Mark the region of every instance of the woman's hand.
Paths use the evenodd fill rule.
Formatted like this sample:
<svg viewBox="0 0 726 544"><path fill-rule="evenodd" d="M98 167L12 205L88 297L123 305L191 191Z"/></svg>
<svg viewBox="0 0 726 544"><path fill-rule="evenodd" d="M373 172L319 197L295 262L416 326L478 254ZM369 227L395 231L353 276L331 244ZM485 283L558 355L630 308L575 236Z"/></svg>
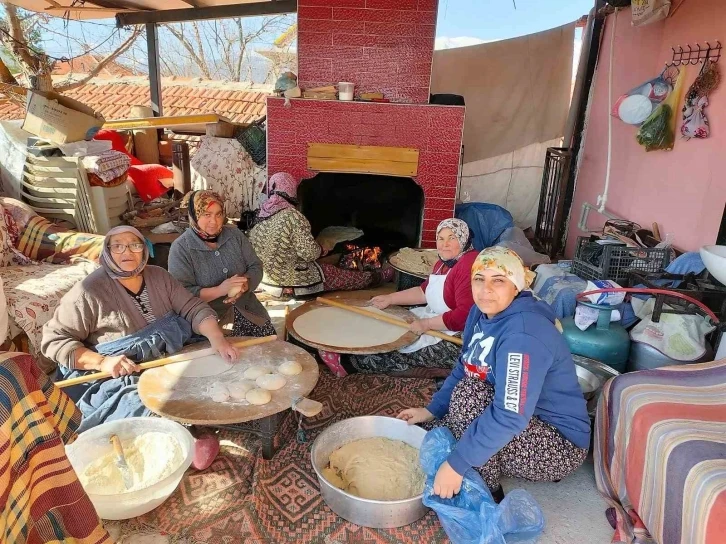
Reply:
<svg viewBox="0 0 726 544"><path fill-rule="evenodd" d="M444 462L439 469L434 480L433 493L444 499L451 499L460 492L463 480L463 476L459 475L449 464L448 462Z"/></svg>
<svg viewBox="0 0 726 544"><path fill-rule="evenodd" d="M236 275L227 279L218 286L219 290L223 293L219 296L224 296L225 298L223 302L226 304L234 304L242 295L248 291L249 287L249 282L248 277ZM233 296L229 296L231 292Z"/></svg>
<svg viewBox="0 0 726 544"><path fill-rule="evenodd" d="M428 319L421 319L419 320L414 320L409 326L409 330L416 334L421 335L427 331L430 330L430 326L428 324Z"/></svg>
<svg viewBox="0 0 726 544"><path fill-rule="evenodd" d="M402 411L397 415L397 419L405 420L410 425L431 421L435 418L433 415L427 408L410 408Z"/></svg>
<svg viewBox="0 0 726 544"><path fill-rule="evenodd" d="M370 301L370 305L381 310L383 310L392 305L391 295L378 295L380 296L373 297Z"/></svg>
<svg viewBox="0 0 726 544"><path fill-rule="evenodd" d="M125 356L104 356L100 363L100 370L111 374L114 379L122 376L130 375L141 370L139 366Z"/></svg>
<svg viewBox="0 0 726 544"><path fill-rule="evenodd" d="M222 337L209 342L211 343L211 347L215 349L221 357L227 361L232 363L236 363L239 359L239 350L228 342L226 338Z"/></svg>

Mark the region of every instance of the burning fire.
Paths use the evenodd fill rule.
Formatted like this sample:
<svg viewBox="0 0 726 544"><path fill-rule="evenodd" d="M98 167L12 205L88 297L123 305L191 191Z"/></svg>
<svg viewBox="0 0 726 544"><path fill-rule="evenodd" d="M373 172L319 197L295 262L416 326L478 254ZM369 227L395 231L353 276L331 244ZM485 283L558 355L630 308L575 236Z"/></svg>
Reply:
<svg viewBox="0 0 726 544"><path fill-rule="evenodd" d="M344 252L340 259L339 263L341 267L346 269L368 271L381 268L382 264L380 259L382 252L381 247L362 247L352 244L346 244L344 248Z"/></svg>

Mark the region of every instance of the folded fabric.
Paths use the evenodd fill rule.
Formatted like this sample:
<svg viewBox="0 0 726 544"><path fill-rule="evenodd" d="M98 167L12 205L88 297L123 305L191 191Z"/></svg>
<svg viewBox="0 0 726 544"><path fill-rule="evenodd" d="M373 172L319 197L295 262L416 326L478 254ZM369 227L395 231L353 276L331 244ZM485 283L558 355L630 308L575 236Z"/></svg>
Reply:
<svg viewBox="0 0 726 544"><path fill-rule="evenodd" d="M99 175L109 171L114 171L121 168L126 169L131 165L131 159L128 154L114 150L109 150L99 154L83 157L82 161L84 168L88 171Z"/></svg>
<svg viewBox="0 0 726 544"><path fill-rule="evenodd" d="M128 172L130 166L124 166L116 168L102 172L91 172L105 182L109 182Z"/></svg>
<svg viewBox="0 0 726 544"><path fill-rule="evenodd" d="M139 165L143 164L139 159L128 153L123 137L115 130L101 130L94 136L94 140L107 140L111 142L113 150L121 152L129 156L131 160L131 165Z"/></svg>

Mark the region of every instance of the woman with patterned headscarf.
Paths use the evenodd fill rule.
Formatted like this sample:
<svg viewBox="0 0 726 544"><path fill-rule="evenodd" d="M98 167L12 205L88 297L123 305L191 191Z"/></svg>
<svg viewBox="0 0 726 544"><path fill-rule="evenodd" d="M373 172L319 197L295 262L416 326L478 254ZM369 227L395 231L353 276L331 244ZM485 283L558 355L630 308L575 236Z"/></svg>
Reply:
<svg viewBox="0 0 726 544"><path fill-rule="evenodd" d="M529 289L534 277L516 253L504 247L490 247L481 252L472 267L471 279L475 305L468 317L464 334L464 346L458 365L426 408L409 408L397 416L411 424L435 421L427 427L447 426L459 443L439 470L434 481L434 493L443 498L450 498L460 491L464 473L472 467L481 474L498 502L503 498L500 478L515 477L535 481L558 481L575 471L585 460L590 442L590 421L569 347L555 325L556 318L549 305L535 299Z"/></svg>
<svg viewBox="0 0 726 544"><path fill-rule="evenodd" d="M106 236L100 260L101 267L73 287L61 300L52 319L44 325L41 346L42 354L57 363L59 378L66 379L99 371L109 372L114 379L95 381L67 388L65 392L75 401L83 414L80 432L106 421L150 414L140 400L137 390L139 363L177 352L197 335L204 335L221 356L231 361L237 359L238 352L224 337L215 313L206 303L191 294L163 268L148 265L149 251L143 235L132 226L121 226L111 229Z"/></svg>
<svg viewBox="0 0 726 544"><path fill-rule="evenodd" d="M270 177L268 184L268 197L257 212L253 228L249 231L250 240L264 264L264 276L260 287L274 296L301 296L327 291L364 289L385 281L392 281L394 271L388 266L381 271L367 272L343 269L328 263L317 263L318 259L333 248L321 247L312 235L310 222L297 208L297 189L299 182L289 173L279 172Z"/></svg>
<svg viewBox="0 0 726 544"><path fill-rule="evenodd" d="M215 192L206 190L187 193L181 205L188 210L190 228L171 245L168 262L169 272L192 294L209 303L222 321L233 307L233 336L250 336L259 337L276 334L267 312L254 293L263 276L262 264L249 240L237 227L227 224L222 197Z"/></svg>
<svg viewBox="0 0 726 544"><path fill-rule="evenodd" d="M437 330L452 335L458 335L463 331L467 316L474 303L471 290L470 271L477 254L472 249L472 238L467 224L463 220L451 218L443 221L437 226L436 241L439 259L433 268L433 272L421 286L372 298L371 304L381 310L393 305L427 305L410 310L418 317L409 328L419 335L427 330ZM456 363L459 352L457 345L429 335L421 335L415 343L396 352L370 355L339 355L321 351L321 357L334 373L341 376L353 372L384 373L409 371L413 367L435 369L429 371L429 375L447 376Z"/></svg>

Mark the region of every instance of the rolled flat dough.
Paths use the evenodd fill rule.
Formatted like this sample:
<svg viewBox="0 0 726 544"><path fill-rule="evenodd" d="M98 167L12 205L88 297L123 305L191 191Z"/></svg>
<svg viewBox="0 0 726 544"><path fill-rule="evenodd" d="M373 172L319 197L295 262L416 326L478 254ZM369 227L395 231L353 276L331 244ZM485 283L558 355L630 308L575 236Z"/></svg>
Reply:
<svg viewBox="0 0 726 544"><path fill-rule="evenodd" d="M419 453L417 449L401 441L380 437L375 437L353 441L337 449L330 455L328 467L322 471L324 476L331 484L359 497L375 500L400 500L413 497L423 492L425 476L419 465Z"/></svg>
<svg viewBox="0 0 726 544"><path fill-rule="evenodd" d="M360 348L387 344L395 341L408 332L408 329L360 315L344 309L333 307L325 307L312 310L296 318L293 325L296 333L306 340L319 344L344 348ZM392 317L381 310L371 306L364 310Z"/></svg>
<svg viewBox="0 0 726 544"><path fill-rule="evenodd" d="M232 364L226 361L220 356L215 354L187 361L166 365L165 370L176 376L188 378L195 377L204 377L218 375L232 368Z"/></svg>

